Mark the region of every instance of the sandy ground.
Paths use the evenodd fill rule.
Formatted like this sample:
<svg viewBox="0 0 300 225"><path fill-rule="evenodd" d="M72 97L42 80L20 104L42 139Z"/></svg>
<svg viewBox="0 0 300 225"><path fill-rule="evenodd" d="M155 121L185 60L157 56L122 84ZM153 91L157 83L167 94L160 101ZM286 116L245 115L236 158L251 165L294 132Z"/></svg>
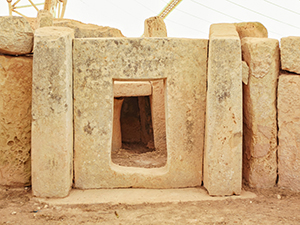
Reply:
<svg viewBox="0 0 300 225"><path fill-rule="evenodd" d="M296 193L286 190L275 188L264 190L245 189L256 193L257 197L253 199L229 199L217 201L208 201L181 203L171 203L151 204L129 205L125 204L113 205L105 204L62 206L50 206L43 203L39 203L33 200L30 188L26 189L12 189L0 188L0 224L103 224L300 224L300 193Z"/></svg>

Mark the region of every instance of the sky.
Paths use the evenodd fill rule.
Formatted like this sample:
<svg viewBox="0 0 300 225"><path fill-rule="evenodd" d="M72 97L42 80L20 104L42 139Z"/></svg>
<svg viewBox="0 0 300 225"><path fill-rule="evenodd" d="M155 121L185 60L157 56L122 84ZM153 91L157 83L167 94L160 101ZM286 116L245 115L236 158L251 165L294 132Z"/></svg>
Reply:
<svg viewBox="0 0 300 225"><path fill-rule="evenodd" d="M254 22L261 22L267 29L269 34L269 38L281 39L282 37L295 36L300 36L300 0L253 0L249 1L241 0L182 0L182 2L168 15L165 20L167 31L169 37L197 38L208 38L210 24L219 23ZM140 37L143 33L145 19L159 14L170 0L68 0L64 18L74 19L86 23L96 24L102 26L108 26L120 29L124 36L129 37ZM0 16L8 16L8 5L6 0L0 0ZM18 10L28 17L36 17L37 12L33 7ZM29 5L28 0L21 0L18 5ZM44 0L31 0L35 3L40 3Z"/></svg>

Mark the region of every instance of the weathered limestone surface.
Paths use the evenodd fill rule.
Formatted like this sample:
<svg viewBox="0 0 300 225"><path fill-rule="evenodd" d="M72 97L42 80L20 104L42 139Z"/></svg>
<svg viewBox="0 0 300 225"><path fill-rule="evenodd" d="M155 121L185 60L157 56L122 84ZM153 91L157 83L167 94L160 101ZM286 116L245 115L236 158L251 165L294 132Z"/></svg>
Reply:
<svg viewBox="0 0 300 225"><path fill-rule="evenodd" d="M45 197L63 197L67 196L71 188L73 175L73 110L72 85L72 48L73 30L69 28L55 27L46 27L35 30L33 68L32 103L32 188L34 196ZM89 126L85 129L89 132Z"/></svg>
<svg viewBox="0 0 300 225"><path fill-rule="evenodd" d="M243 89L244 103L243 101L244 117L244 126L243 145L244 149L243 162L243 171L244 179L248 182L251 187L262 188L267 188L272 187L276 184L277 172L277 161L276 157L277 151L277 133L276 110L276 101L277 81L279 73L279 43L276 39L258 38L244 38L242 41L242 49L243 59L248 63L250 70L249 81L248 85L244 85Z"/></svg>
<svg viewBox="0 0 300 225"><path fill-rule="evenodd" d="M245 85L249 84L248 83L249 77L249 68L246 62L244 61L242 61L242 80Z"/></svg>
<svg viewBox="0 0 300 225"><path fill-rule="evenodd" d="M279 129L278 136L279 141L278 154L278 171L279 177L278 186L290 189L294 191L300 191L300 122L300 76L296 75L279 75L278 94L278 125Z"/></svg>
<svg viewBox="0 0 300 225"><path fill-rule="evenodd" d="M152 121L153 127L154 145L157 151L165 151L167 147L166 144L166 130L165 109L165 84L164 80L154 80L156 81L151 81L152 87L152 96L150 97L151 103Z"/></svg>
<svg viewBox="0 0 300 225"><path fill-rule="evenodd" d="M294 37L290 36L292 37L285 37L281 39L281 50L280 54L281 58L281 69L300 74L300 47L299 49L300 43L300 37Z"/></svg>
<svg viewBox="0 0 300 225"><path fill-rule="evenodd" d="M33 45L33 31L30 25L26 19L22 17L10 16L3 16L5 17L0 17L0 53L15 55L20 55L24 54L31 53Z"/></svg>
<svg viewBox="0 0 300 225"><path fill-rule="evenodd" d="M0 185L5 185L15 187L19 186L30 185L30 179L31 173L30 169L31 165L30 160L31 138L31 97L32 75L32 57L26 57L22 56L16 57L0 55L0 136Z"/></svg>
<svg viewBox="0 0 300 225"><path fill-rule="evenodd" d="M207 40L193 39L159 38L110 38L108 39L75 39L73 51L74 78L75 150L74 164L75 168L75 187L80 188L145 187L150 188L164 188L194 186L202 184L202 161L204 126L204 118L206 99L206 84ZM113 114L113 79L143 80L166 79L166 95L168 99L166 107L168 161L165 167L149 169L119 166L111 162L111 153Z"/></svg>
<svg viewBox="0 0 300 225"><path fill-rule="evenodd" d="M126 81L114 81L114 97L122 97L141 96L148 96L152 94L152 87L150 82L148 81L136 81L132 82Z"/></svg>
<svg viewBox="0 0 300 225"><path fill-rule="evenodd" d="M47 10L40 10L38 13L38 15L36 19L35 25L35 29L37 29L43 27L49 26L53 26L53 16L51 12Z"/></svg>
<svg viewBox="0 0 300 225"><path fill-rule="evenodd" d="M124 36L121 32L121 31L115 28L107 27L100 26L92 24L86 24L75 20L65 19L54 19L53 24L53 26L66 27L68 27L74 29L74 34L75 38L85 38L106 37L124 37Z"/></svg>
<svg viewBox="0 0 300 225"><path fill-rule="evenodd" d="M268 32L264 25L258 22L244 22L240 23L236 23L234 24L241 40L242 38L246 37L252 37L263 38L267 38L268 36Z"/></svg>
<svg viewBox="0 0 300 225"><path fill-rule="evenodd" d="M161 17L155 16L157 17L152 17L145 20L144 25L144 32L143 36L146 37L167 37L167 31L166 26L163 19Z"/></svg>
<svg viewBox="0 0 300 225"><path fill-rule="evenodd" d="M229 195L241 193L242 177L242 71L241 48L240 40L233 24L213 24L210 28L210 33L208 67L208 80L207 101L205 135L204 168L204 185L210 195Z"/></svg>

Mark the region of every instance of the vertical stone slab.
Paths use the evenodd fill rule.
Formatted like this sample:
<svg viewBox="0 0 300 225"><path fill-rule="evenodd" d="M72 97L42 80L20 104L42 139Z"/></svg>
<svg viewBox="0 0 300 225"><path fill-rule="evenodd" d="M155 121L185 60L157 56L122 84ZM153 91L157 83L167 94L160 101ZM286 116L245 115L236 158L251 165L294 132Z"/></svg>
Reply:
<svg viewBox="0 0 300 225"><path fill-rule="evenodd" d="M241 193L242 179L242 71L241 46L239 37L233 24L213 24L210 28L210 33L208 67L208 81L207 100L205 141L204 160L204 185L210 195L229 195Z"/></svg>
<svg viewBox="0 0 300 225"><path fill-rule="evenodd" d="M151 81L152 87L152 95L150 96L151 104L152 121L153 127L154 144L155 148L159 151L166 151L166 130L165 109L165 87L164 80L158 80L154 81Z"/></svg>
<svg viewBox="0 0 300 225"><path fill-rule="evenodd" d="M278 94L278 125L279 129L278 136L279 141L278 154L278 176L279 174L278 186L290 189L294 191L300 192L300 123L300 75L279 75Z"/></svg>
<svg viewBox="0 0 300 225"><path fill-rule="evenodd" d="M114 98L114 111L113 126L112 145L112 151L116 151L120 149L122 146L122 138L121 127L120 118L122 106L124 99L125 98Z"/></svg>
<svg viewBox="0 0 300 225"><path fill-rule="evenodd" d="M24 56L14 57L10 56L0 55L0 185L10 186L15 187L27 185L30 185L31 169L30 157L31 143L31 97L32 75L32 57Z"/></svg>
<svg viewBox="0 0 300 225"><path fill-rule="evenodd" d="M32 188L34 196L43 197L63 197L67 196L72 186L73 170L73 109L72 86L72 48L73 30L69 28L51 27L44 27L35 31L34 45L33 74L32 97Z"/></svg>
<svg viewBox="0 0 300 225"><path fill-rule="evenodd" d="M279 40L263 38L247 38L242 38L242 50L243 58L249 66L250 72L248 85L243 86L244 129L243 142L244 153L243 158L243 174L244 178L251 187L262 188L267 188L272 187L276 184L277 174L277 130L276 107L276 101L277 81L279 73Z"/></svg>

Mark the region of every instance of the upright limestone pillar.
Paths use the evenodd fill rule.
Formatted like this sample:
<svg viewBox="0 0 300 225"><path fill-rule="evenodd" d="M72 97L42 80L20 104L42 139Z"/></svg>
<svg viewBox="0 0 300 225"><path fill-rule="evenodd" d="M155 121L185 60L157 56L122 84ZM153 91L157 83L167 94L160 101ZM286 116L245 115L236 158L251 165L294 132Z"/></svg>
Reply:
<svg viewBox="0 0 300 225"><path fill-rule="evenodd" d="M242 185L242 70L241 47L239 36L233 24L213 24L210 28L209 53L208 64L208 80L207 101L204 161L204 185L210 195L225 195L240 194Z"/></svg>
<svg viewBox="0 0 300 225"><path fill-rule="evenodd" d="M276 110L277 88L277 81L279 73L279 44L278 40L266 38L257 38L247 37L242 39L242 50L243 58L249 66L250 71L248 84L244 86L243 90L244 108L244 137L243 144L244 148L243 163L243 174L244 178L251 187L262 188L268 188L272 187L276 184L277 174L277 114Z"/></svg>
<svg viewBox="0 0 300 225"><path fill-rule="evenodd" d="M72 40L74 36L72 29L60 27L45 27L36 30L34 40L33 76L32 93L32 185L33 195L40 197L64 197L68 195L72 185L73 173L73 109L72 86Z"/></svg>

